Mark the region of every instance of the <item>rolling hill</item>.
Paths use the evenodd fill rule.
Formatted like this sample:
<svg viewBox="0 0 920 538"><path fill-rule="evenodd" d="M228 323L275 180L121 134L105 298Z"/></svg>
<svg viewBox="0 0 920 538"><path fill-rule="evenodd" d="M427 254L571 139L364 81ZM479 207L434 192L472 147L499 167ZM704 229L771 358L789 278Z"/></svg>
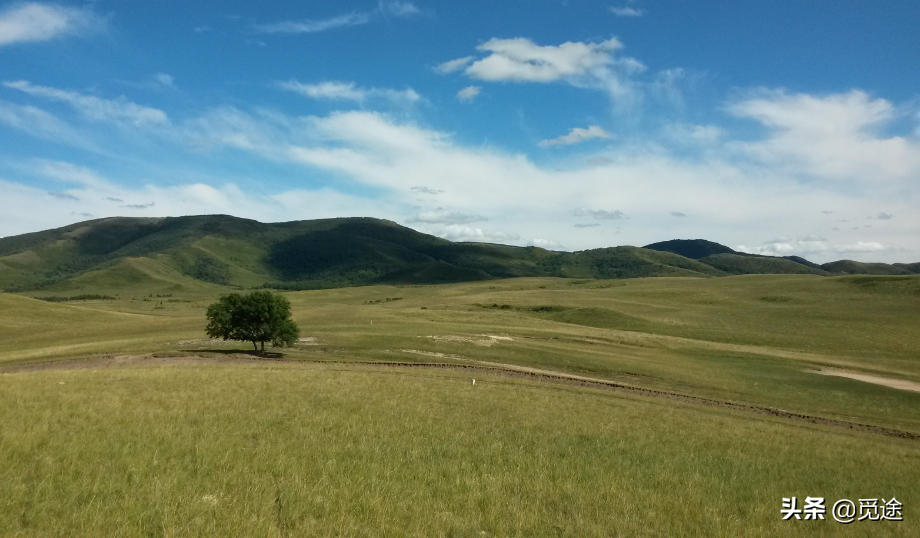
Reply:
<svg viewBox="0 0 920 538"><path fill-rule="evenodd" d="M154 218L104 218L50 230L0 239L0 288L6 291L116 289L145 285L166 291L192 287L229 286L249 288L262 286L286 289L312 289L374 284L426 284L537 276L585 278L625 278L655 276L684 276L707 277L752 273L855 274L910 274L920 272L920 264L863 264L844 260L820 266L796 257L781 258L738 253L723 245L703 240L675 240L639 247L623 246L575 252L555 252L536 247L519 247L493 244L452 242L384 220L369 218L342 218L267 224L225 215Z"/></svg>

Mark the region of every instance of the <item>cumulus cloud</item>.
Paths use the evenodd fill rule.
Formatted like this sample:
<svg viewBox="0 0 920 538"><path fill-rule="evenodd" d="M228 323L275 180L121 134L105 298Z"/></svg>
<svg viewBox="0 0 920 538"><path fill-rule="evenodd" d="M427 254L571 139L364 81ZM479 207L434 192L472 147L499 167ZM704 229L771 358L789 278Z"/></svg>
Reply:
<svg viewBox="0 0 920 538"><path fill-rule="evenodd" d="M683 218L688 216L685 213L676 211L669 212L671 216Z"/></svg>
<svg viewBox="0 0 920 538"><path fill-rule="evenodd" d="M465 73L470 77L486 81L551 82L564 78L583 74L591 70L605 66L611 61L611 53L616 50L622 48L622 44L614 38L598 43L567 42L557 46L541 46L526 38L502 39L493 38L476 48L489 54L485 57L466 66ZM459 69L463 63L452 64L449 62L441 66L450 65Z"/></svg>
<svg viewBox="0 0 920 538"><path fill-rule="evenodd" d="M141 210L150 208L154 206L155 202L144 204L128 204L120 206L120 207L124 208Z"/></svg>
<svg viewBox="0 0 920 538"><path fill-rule="evenodd" d="M599 138L610 138L610 133L595 125L590 125L587 129L579 128L574 128L567 134L551 140L543 140L538 144L542 147L549 147L559 145L570 145L580 143L590 139Z"/></svg>
<svg viewBox="0 0 920 538"><path fill-rule="evenodd" d="M573 227L578 228L589 228L598 227L601 225L598 223L577 223L573 225Z"/></svg>
<svg viewBox="0 0 920 538"><path fill-rule="evenodd" d="M79 198L71 194L67 193L49 191L47 194L53 197L58 199L65 200L79 201Z"/></svg>
<svg viewBox="0 0 920 538"><path fill-rule="evenodd" d="M771 131L765 140L738 145L747 153L765 163L797 168L808 174L834 180L849 179L882 181L915 177L920 171L920 142L897 136L885 136L880 134L897 116L895 107L886 99L873 99L867 93L856 90L847 93L819 96L762 90L751 96L732 103L727 109L735 116L757 120Z"/></svg>
<svg viewBox="0 0 920 538"><path fill-rule="evenodd" d="M480 94L481 88L478 86L469 86L462 89L457 93L457 97L459 101L467 103L471 102Z"/></svg>
<svg viewBox="0 0 920 538"><path fill-rule="evenodd" d="M4 86L21 91L30 95L47 98L53 100L65 102L86 118L95 121L109 122L140 127L170 124L167 115L161 110L136 104L123 97L111 100L43 86L34 85L27 81L3 81Z"/></svg>
<svg viewBox="0 0 920 538"><path fill-rule="evenodd" d="M437 66L436 70L442 73L462 72L472 79L493 82L541 83L564 82L579 88L606 92L613 101L618 112L632 111L640 103L642 86L633 79L647 68L635 59L614 54L624 46L615 38L599 42L568 42L558 45L542 46L525 37L509 39L494 38L476 47L484 57L478 58L469 56L447 61Z"/></svg>
<svg viewBox="0 0 920 538"><path fill-rule="evenodd" d="M371 13L363 13L353 12L329 18L317 20L283 21L272 23L255 25L255 30L262 33L274 34L278 33L287 34L317 33L332 29L349 27L361 25L369 23L372 20Z"/></svg>
<svg viewBox="0 0 920 538"><path fill-rule="evenodd" d="M89 9L31 2L12 4L0 10L0 46L28 42L47 41L58 37L87 34L100 30L105 26L105 21Z"/></svg>
<svg viewBox="0 0 920 538"><path fill-rule="evenodd" d="M571 212L574 216L581 217L590 217L599 220L615 220L628 218L625 213L619 210L610 211L606 210L593 210L586 207L580 207L575 209Z"/></svg>
<svg viewBox="0 0 920 538"><path fill-rule="evenodd" d="M894 216L894 215L887 213L883 212L879 212L876 216L873 216L867 217L871 219L884 220L889 220L895 217Z"/></svg>

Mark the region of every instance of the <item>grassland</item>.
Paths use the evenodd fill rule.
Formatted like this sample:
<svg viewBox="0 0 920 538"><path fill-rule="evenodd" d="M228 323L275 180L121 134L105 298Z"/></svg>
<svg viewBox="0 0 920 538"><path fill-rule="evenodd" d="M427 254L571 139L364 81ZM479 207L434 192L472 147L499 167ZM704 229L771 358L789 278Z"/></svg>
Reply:
<svg viewBox="0 0 920 538"><path fill-rule="evenodd" d="M378 286L287 293L305 340L274 361L232 361L248 344L204 341L204 308L223 291L219 286L167 278L93 286L91 292L117 299L51 303L0 293L0 369L0 467L11 470L0 478L0 536L914 536L920 512L920 442L839 426L858 423L920 435L920 394L813 372L830 367L920 383L920 279L913 277L771 275L707 279L665 278L622 280L518 279L435 286ZM826 496L827 500L895 497L904 504L904 522L780 521L782 497ZM635 393L509 377L500 371L385 367L358 362L447 363L468 366L508 365L589 377L651 390ZM825 420L817 423L744 411L743 406L768 408ZM171 357L170 361L137 360L122 368L98 368L125 355ZM697 405L690 399L648 397L650 391L740 405ZM21 369L37 361L57 361L69 368ZM92 369L67 360L95 356Z"/></svg>

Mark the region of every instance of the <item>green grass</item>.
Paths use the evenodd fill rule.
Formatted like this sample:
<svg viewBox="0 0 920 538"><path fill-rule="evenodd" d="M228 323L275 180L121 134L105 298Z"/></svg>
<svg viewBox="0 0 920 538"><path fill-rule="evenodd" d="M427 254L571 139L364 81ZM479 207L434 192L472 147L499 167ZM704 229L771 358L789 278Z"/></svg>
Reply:
<svg viewBox="0 0 920 538"><path fill-rule="evenodd" d="M920 446L909 442L750 417L661 401L626 398L610 393L485 376L471 387L469 376L451 372L273 364L177 366L112 370L51 371L0 375L0 465L7 470L0 478L0 533L4 536L662 536L912 536L919 502L915 486L920 480ZM904 523L785 522L779 516L782 497L867 498L895 496L905 505Z"/></svg>
<svg viewBox="0 0 920 538"><path fill-rule="evenodd" d="M355 361L498 363L570 373L674 393L920 433L920 394L810 372L826 366L920 382L920 277L824 277L789 275L615 280L530 278L431 286L374 286L285 293L303 336L315 339L284 350L283 362L217 364L194 362L200 356L223 357L250 344L204 340L205 308L227 289L172 276L142 259L125 266L122 280L88 280L79 292L117 298L55 303L0 293L0 366L88 357L100 363L127 353L178 357L189 365L0 373L0 469L0 525L0 536L807 536L911 536L917 520L920 443L749 413L566 385L533 382L477 373L474 388L465 374L442 370L381 368L355 365ZM795 495L853 499L896 496L904 505L905 523L780 522L781 498Z"/></svg>

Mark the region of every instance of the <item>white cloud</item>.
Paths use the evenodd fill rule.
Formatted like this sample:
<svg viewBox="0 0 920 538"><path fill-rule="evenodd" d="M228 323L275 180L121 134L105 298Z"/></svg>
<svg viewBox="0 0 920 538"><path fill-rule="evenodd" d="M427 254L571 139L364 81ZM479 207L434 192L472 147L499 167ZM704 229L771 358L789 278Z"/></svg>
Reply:
<svg viewBox="0 0 920 538"><path fill-rule="evenodd" d="M315 84L306 84L298 82L294 79L286 82L279 82L278 86L283 89L289 90L311 98L320 99L346 100L361 101L367 97L367 93L365 90L357 89L354 83L348 83L333 81L323 82Z"/></svg>
<svg viewBox="0 0 920 538"><path fill-rule="evenodd" d="M67 7L53 4L45 4L34 2L11 4L0 11L0 46L26 42L45 41L64 36L91 33L104 27L105 21L88 9Z"/></svg>
<svg viewBox="0 0 920 538"><path fill-rule="evenodd" d="M480 221L489 220L484 217L473 214L467 214L456 211L452 211L442 208L437 208L436 210L430 211L424 211L406 220L406 222L411 223L442 224L448 225L455 224L465 224Z"/></svg>
<svg viewBox="0 0 920 538"><path fill-rule="evenodd" d="M641 103L642 86L632 78L646 69L643 64L632 58L613 55L624 46L615 37L601 42L567 42L557 46L541 46L524 37L511 39L494 38L476 47L479 51L486 54L484 58L464 57L442 63L435 69L442 73L461 71L470 78L492 82L547 83L561 81L579 88L605 92L609 95L618 113L631 111Z"/></svg>
<svg viewBox="0 0 920 538"><path fill-rule="evenodd" d="M451 73L467 67L474 59L472 56L465 57L445 62L437 66L436 70L442 73Z"/></svg>
<svg viewBox="0 0 920 538"><path fill-rule="evenodd" d="M3 82L4 86L24 92L30 95L42 97L67 103L85 117L91 120L133 125L139 127L170 124L168 118L163 111L134 103L123 97L113 100L104 99L93 96L84 95L74 92L36 85L21 80Z"/></svg>
<svg viewBox="0 0 920 538"><path fill-rule="evenodd" d="M378 4L379 11L385 14L400 17L408 17L420 14L422 11L411 2L395 1L380 1Z"/></svg>
<svg viewBox="0 0 920 538"><path fill-rule="evenodd" d="M450 225L439 230L434 234L452 241L508 244L516 242L520 239L520 235L501 231L486 230L464 226L454 225Z"/></svg>
<svg viewBox="0 0 920 538"><path fill-rule="evenodd" d="M546 249L551 250L558 250L563 248L563 245L557 241L549 239L541 238L534 238L528 241L528 245L535 246Z"/></svg>
<svg viewBox="0 0 920 538"><path fill-rule="evenodd" d="M468 103L473 101L481 92L481 88L477 86L469 86L462 89L457 93L457 97L460 102Z"/></svg>
<svg viewBox="0 0 920 538"><path fill-rule="evenodd" d="M311 33L316 33L332 29L356 26L366 24L371 21L371 15L367 13L361 13L353 12L326 19L318 20L283 21L267 24L257 24L254 29L263 33L286 33L290 34Z"/></svg>
<svg viewBox="0 0 920 538"><path fill-rule="evenodd" d="M278 87L315 99L342 100L361 102L373 98L381 98L396 103L409 104L419 102L422 98L416 91L410 88L403 90L372 88L362 88L357 86L352 82L328 81L312 84L305 84L292 79L286 82L277 83Z"/></svg>
<svg viewBox="0 0 920 538"><path fill-rule="evenodd" d="M9 126L27 133L32 136L89 150L96 151L95 147L77 130L70 125L44 110L28 105L20 105L0 100L0 122Z"/></svg>
<svg viewBox="0 0 920 538"><path fill-rule="evenodd" d="M896 118L896 110L890 102L884 99L872 99L864 92L856 90L846 93L820 97L811 95L762 90L752 97L736 101L727 108L735 116L754 119L770 129L770 135L766 140L738 145L742 150L767 164L796 168L808 174L836 180L842 179L879 181L915 178L920 172L920 141L897 136L885 136L880 133Z"/></svg>
<svg viewBox="0 0 920 538"><path fill-rule="evenodd" d="M627 7L610 7L610 11L614 14L620 17L639 17L644 15L644 11L637 8Z"/></svg>
<svg viewBox="0 0 920 538"><path fill-rule="evenodd" d="M464 70L470 77L488 81L551 82L564 78L583 74L591 70L603 67L611 62L611 52L622 48L622 44L614 38L598 43L567 42L557 46L540 46L526 38L492 39L477 47L478 50L490 53L485 58L475 61Z"/></svg>
<svg viewBox="0 0 920 538"><path fill-rule="evenodd" d="M169 88L175 87L174 77L168 74L162 73L158 73L153 76L153 80L161 86Z"/></svg>
<svg viewBox="0 0 920 538"><path fill-rule="evenodd" d="M714 125L699 125L680 123L675 123L665 126L663 134L674 141L684 145L711 145L716 143L723 139L725 133L723 129Z"/></svg>
<svg viewBox="0 0 920 538"><path fill-rule="evenodd" d="M574 128L567 134L551 140L543 140L538 144L542 147L549 147L559 145L570 145L580 143L590 139L599 138L610 138L610 133L595 125L590 125L587 129L579 128Z"/></svg>
<svg viewBox="0 0 920 538"><path fill-rule="evenodd" d="M857 254L878 254L898 252L900 249L891 246L887 246L878 241L857 241L845 244L837 244L824 237L811 235L797 238L784 237L765 242L761 247L748 247L741 245L735 249L739 251L772 256L790 256L794 255L803 257L818 256L826 260L837 260L848 255Z"/></svg>

